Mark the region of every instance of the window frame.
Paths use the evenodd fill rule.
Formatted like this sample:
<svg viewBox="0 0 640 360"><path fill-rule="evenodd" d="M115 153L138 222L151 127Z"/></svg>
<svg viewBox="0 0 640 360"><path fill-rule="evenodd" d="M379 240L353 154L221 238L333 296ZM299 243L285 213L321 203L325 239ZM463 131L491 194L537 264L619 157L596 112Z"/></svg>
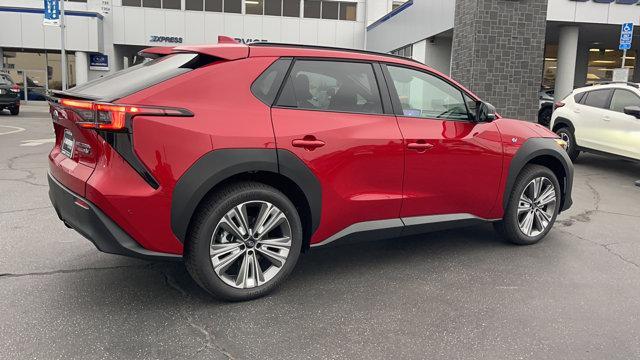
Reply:
<svg viewBox="0 0 640 360"><path fill-rule="evenodd" d="M324 57L293 57L291 62L281 83L273 103L269 106L272 108L292 110L303 111L314 111L330 113L340 113L375 116L396 116L393 109L390 93L380 63L375 61L359 59ZM371 65L376 85L381 101L382 113L367 113L351 111L342 111L322 109L310 109L279 105L278 104L284 89L295 65L296 61L320 61L337 62L362 63ZM285 59L290 57L279 57L278 59Z"/></svg>
<svg viewBox="0 0 640 360"><path fill-rule="evenodd" d="M621 114L625 114L623 110L622 112L612 109L611 107L613 103L613 97L615 96L615 92L617 91L626 92L632 94L638 101L639 104L640 102L640 96L639 96L634 92L628 89L622 88L614 88L609 101L609 105L607 110Z"/></svg>
<svg viewBox="0 0 640 360"><path fill-rule="evenodd" d="M390 73L387 66L391 66L400 67L419 72L435 77L445 82L460 92L464 103L468 113L472 115L476 110L472 111L471 112L463 98L466 96L475 101L477 105L481 100L473 94L461 88L460 86L453 83L448 79L430 71L402 64L389 62L382 63L383 72L386 82L388 85L395 116L399 117L438 121L445 121L468 122L475 123L474 119L469 119L465 120L461 119L436 118L409 116L404 114L398 93Z"/></svg>

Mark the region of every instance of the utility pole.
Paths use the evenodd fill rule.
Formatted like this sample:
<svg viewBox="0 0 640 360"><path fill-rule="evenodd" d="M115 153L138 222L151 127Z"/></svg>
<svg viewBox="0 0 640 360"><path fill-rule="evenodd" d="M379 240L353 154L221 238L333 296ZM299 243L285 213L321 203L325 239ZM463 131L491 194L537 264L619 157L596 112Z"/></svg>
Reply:
<svg viewBox="0 0 640 360"><path fill-rule="evenodd" d="M60 0L60 18L61 40L61 68L62 86L62 90L65 91L67 90L67 62L65 44L65 13L64 6L65 0Z"/></svg>

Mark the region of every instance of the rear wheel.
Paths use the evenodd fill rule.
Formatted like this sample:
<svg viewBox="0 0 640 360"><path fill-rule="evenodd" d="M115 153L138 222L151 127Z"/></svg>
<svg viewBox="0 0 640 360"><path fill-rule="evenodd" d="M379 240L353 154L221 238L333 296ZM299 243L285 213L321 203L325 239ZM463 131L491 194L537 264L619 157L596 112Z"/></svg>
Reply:
<svg viewBox="0 0 640 360"><path fill-rule="evenodd" d="M574 161L579 157L580 152L577 148L577 146L573 132L570 128L566 127L562 127L554 132L563 140L567 143L567 152L571 160Z"/></svg>
<svg viewBox="0 0 640 360"><path fill-rule="evenodd" d="M302 227L297 211L289 199L277 189L260 183L246 182L227 187L212 195L199 210L185 247L185 261L188 270L196 282L214 296L231 301L239 301L253 299L267 294L277 287L292 271L298 259L302 243Z"/></svg>
<svg viewBox="0 0 640 360"><path fill-rule="evenodd" d="M494 224L497 230L504 238L513 243L521 245L530 245L538 242L545 237L553 225L560 208L560 202L561 196L559 183L554 173L549 169L541 165L530 164L525 167L519 175L514 185L502 220Z"/></svg>
<svg viewBox="0 0 640 360"><path fill-rule="evenodd" d="M10 113L12 115L18 115L19 113L19 107L12 107L8 109L10 110Z"/></svg>

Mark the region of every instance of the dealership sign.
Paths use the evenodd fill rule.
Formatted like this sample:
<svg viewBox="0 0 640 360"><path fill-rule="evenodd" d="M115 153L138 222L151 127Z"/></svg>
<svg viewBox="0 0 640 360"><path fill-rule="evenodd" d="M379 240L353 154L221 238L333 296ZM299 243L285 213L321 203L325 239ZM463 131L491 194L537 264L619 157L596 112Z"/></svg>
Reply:
<svg viewBox="0 0 640 360"><path fill-rule="evenodd" d="M108 55L97 53L92 53L94 54L89 54L89 70L107 71L109 70Z"/></svg>
<svg viewBox="0 0 640 360"><path fill-rule="evenodd" d="M182 37L168 36L163 36L151 35L149 42L171 43L180 43L184 42Z"/></svg>
<svg viewBox="0 0 640 360"><path fill-rule="evenodd" d="M47 26L60 26L60 9L58 0L44 0L44 15L43 24Z"/></svg>

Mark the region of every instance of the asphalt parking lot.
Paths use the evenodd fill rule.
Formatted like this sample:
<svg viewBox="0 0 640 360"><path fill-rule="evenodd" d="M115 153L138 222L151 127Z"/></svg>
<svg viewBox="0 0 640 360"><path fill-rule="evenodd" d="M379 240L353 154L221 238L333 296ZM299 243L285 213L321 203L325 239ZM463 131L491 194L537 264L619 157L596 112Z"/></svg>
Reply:
<svg viewBox="0 0 640 360"><path fill-rule="evenodd" d="M545 241L530 247L511 246L495 236L490 225L407 238L317 249L303 256L292 277L274 295L246 303L223 303L210 299L190 278L182 263L154 263L99 253L91 243L59 222L50 204L46 185L47 154L52 145L52 129L45 107L24 106L19 117L0 115L0 359L131 359L135 358L278 359L326 358L337 359L405 358L564 359L640 359L640 189L632 184L640 177L640 164L592 155L582 156L576 165L573 208L563 214Z"/></svg>

